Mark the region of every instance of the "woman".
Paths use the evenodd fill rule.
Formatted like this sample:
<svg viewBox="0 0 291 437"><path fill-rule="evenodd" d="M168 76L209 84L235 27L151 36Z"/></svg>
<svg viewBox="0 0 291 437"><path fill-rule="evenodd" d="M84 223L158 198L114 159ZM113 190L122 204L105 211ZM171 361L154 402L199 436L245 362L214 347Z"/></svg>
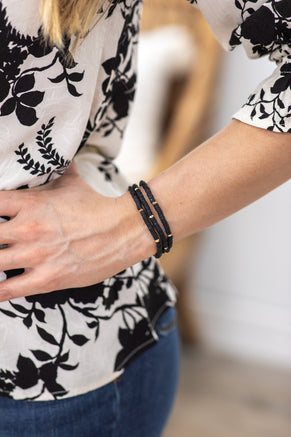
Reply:
<svg viewBox="0 0 291 437"><path fill-rule="evenodd" d="M0 322L1 338L0 373L0 436L138 436L155 437L161 434L170 410L176 386L178 361L178 342L174 322L175 291L151 256L161 251L148 217L142 214L139 202L146 202L159 226L159 217L144 188L129 191L112 160L118 152L135 89L135 62L141 6L141 0L115 0L110 2L42 0L38 16L39 0L26 0L23 12L23 0L2 0L0 4L1 48L1 104L0 121L1 143L0 215L4 217L0 229L2 283L0 287ZM169 225L175 240L199 231L240 209L289 179L291 175L290 69L291 61L290 1L218 0L199 0L198 4L224 46L230 49L242 43L251 56L268 55L279 64L273 75L260 85L226 128L200 146L175 165L150 181L149 186L165 216L160 225Z"/></svg>

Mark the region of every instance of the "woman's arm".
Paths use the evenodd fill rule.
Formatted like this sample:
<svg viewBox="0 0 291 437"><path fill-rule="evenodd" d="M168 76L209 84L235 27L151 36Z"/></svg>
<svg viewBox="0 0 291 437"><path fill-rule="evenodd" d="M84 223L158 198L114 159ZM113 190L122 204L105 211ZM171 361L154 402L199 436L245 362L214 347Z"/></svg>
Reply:
<svg viewBox="0 0 291 437"><path fill-rule="evenodd" d="M12 220L0 225L0 244L9 244L8 248L0 251L0 270L26 268L25 274L6 280L0 284L0 301L16 297L72 287L79 287L102 281L135 263L154 254L156 250L154 242L128 192L116 199L108 198L95 193L77 174L73 166L62 178L43 187L34 189L0 193L0 215L11 216ZM171 227L174 237L174 241L201 230L228 216L254 201L289 179L291 175L291 134L275 133L233 120L226 128L194 150L173 166L151 180L149 184Z"/></svg>
<svg viewBox="0 0 291 437"><path fill-rule="evenodd" d="M153 192L159 195L160 203L171 225L173 233L177 239L199 231L211 225L228 216L254 201L291 178L291 133L276 133L263 129L257 128L241 122L233 120L227 127L201 145L167 171L154 178L150 183Z"/></svg>

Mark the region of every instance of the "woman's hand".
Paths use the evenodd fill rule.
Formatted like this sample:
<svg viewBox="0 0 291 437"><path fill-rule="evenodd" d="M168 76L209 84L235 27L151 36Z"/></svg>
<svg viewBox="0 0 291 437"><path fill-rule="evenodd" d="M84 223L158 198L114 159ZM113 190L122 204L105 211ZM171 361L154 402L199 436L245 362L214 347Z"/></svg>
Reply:
<svg viewBox="0 0 291 437"><path fill-rule="evenodd" d="M25 190L0 192L0 216L10 216L11 220L0 224L0 244L8 244L7 248L0 250L0 271L25 268L24 274L13 277L0 283L0 302L18 297L73 287L81 287L99 282L111 276L154 253L154 246L149 235L145 235L143 223L128 193L116 199L102 196L91 189L80 177L73 163L62 177L43 186Z"/></svg>
<svg viewBox="0 0 291 437"><path fill-rule="evenodd" d="M156 250L154 241L128 192L116 199L104 197L93 191L79 176L73 165L63 177L42 187L12 192L0 192L0 216L10 216L11 220L0 225L0 244L8 244L7 248L0 250L0 271L21 268L25 268L25 273L0 283L0 301L16 297L72 287L80 287L99 282L154 254ZM233 120L227 127L198 147L173 166L151 180L149 186L160 205L171 228L175 241L205 228L228 216L254 201L291 178L291 134L274 133Z"/></svg>

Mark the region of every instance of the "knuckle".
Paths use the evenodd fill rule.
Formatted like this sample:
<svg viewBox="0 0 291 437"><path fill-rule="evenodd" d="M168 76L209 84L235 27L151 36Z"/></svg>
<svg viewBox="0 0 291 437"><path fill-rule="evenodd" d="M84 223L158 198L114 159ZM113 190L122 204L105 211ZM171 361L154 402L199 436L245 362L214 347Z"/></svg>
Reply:
<svg viewBox="0 0 291 437"><path fill-rule="evenodd" d="M41 245L33 245L33 246L29 251L29 253L25 254L25 259L27 260L29 259L33 265L36 264L40 264L45 260L49 253L47 248Z"/></svg>
<svg viewBox="0 0 291 437"><path fill-rule="evenodd" d="M14 264L13 265L24 268L28 268L35 267L43 259L45 255L41 249L37 247L23 247L10 257L10 262Z"/></svg>
<svg viewBox="0 0 291 437"><path fill-rule="evenodd" d="M43 228L43 224L41 221L35 220L31 220L27 225L27 231L33 235L38 235L42 234L44 230Z"/></svg>
<svg viewBox="0 0 291 437"><path fill-rule="evenodd" d="M39 208L43 203L42 199L38 196L33 195L35 194L29 193L31 194L26 194L25 201L25 205L27 210L30 211L34 209L39 209Z"/></svg>
<svg viewBox="0 0 291 437"><path fill-rule="evenodd" d="M2 255L0 259L0 268L2 271L20 267L21 263L21 258L18 253L19 252L15 252L14 248L8 247L10 248L5 249L5 253L1 254Z"/></svg>
<svg viewBox="0 0 291 437"><path fill-rule="evenodd" d="M31 280L31 287L33 291L33 294L40 293L46 293L52 291L51 284L51 278L49 274L43 271L43 269L42 268L42 272L35 273L34 277Z"/></svg>
<svg viewBox="0 0 291 437"><path fill-rule="evenodd" d="M43 234L43 226L41 222L31 219L33 220L23 222L18 225L18 234L21 239L25 240L25 241L34 239L38 237Z"/></svg>

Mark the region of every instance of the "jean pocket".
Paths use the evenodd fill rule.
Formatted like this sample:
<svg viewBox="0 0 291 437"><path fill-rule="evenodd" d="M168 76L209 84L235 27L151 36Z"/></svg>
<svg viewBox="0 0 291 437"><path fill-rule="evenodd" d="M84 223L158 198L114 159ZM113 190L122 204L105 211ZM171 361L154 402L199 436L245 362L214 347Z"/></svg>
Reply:
<svg viewBox="0 0 291 437"><path fill-rule="evenodd" d="M169 308L165 310L159 318L155 326L155 329L159 337L164 337L166 336L172 331L176 328L177 322L177 316L175 307L169 307Z"/></svg>

